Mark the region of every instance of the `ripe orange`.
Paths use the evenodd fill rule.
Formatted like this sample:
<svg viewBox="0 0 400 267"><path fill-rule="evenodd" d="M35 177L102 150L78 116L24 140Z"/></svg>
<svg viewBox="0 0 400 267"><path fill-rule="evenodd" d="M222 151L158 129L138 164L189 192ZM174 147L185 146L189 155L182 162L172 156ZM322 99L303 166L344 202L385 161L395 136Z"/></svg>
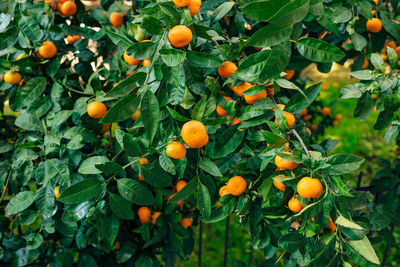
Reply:
<svg viewBox="0 0 400 267"><path fill-rule="evenodd" d="M74 36L69 35L65 38L67 39L67 43L69 44L73 44L81 39L81 36L79 35L72 35Z"/></svg>
<svg viewBox="0 0 400 267"><path fill-rule="evenodd" d="M254 95L244 95L245 101L249 104L253 104L257 102L258 100L267 98L267 91L265 90L262 91Z"/></svg>
<svg viewBox="0 0 400 267"><path fill-rule="evenodd" d="M235 117L232 122L232 125L235 125L241 123L242 121L236 117Z"/></svg>
<svg viewBox="0 0 400 267"><path fill-rule="evenodd" d="M287 73L284 78L288 80L292 79L295 73L295 71L293 70L285 70L286 74Z"/></svg>
<svg viewBox="0 0 400 267"><path fill-rule="evenodd" d="M318 125L316 124L312 124L311 127L314 131L317 131L318 127Z"/></svg>
<svg viewBox="0 0 400 267"><path fill-rule="evenodd" d="M394 49L398 57L400 57L400 46L399 46Z"/></svg>
<svg viewBox="0 0 400 267"><path fill-rule="evenodd" d="M136 65L140 64L141 60L134 59L134 58L127 55L126 52L124 52L123 57L126 62L131 65Z"/></svg>
<svg viewBox="0 0 400 267"><path fill-rule="evenodd" d="M144 157L142 157L139 161L141 165L144 165L149 163L148 159Z"/></svg>
<svg viewBox="0 0 400 267"><path fill-rule="evenodd" d="M287 121L289 127L292 127L293 126L295 122L295 118L293 114L289 113L290 112L283 111L285 117ZM277 120L278 119L275 119L275 123L278 123Z"/></svg>
<svg viewBox="0 0 400 267"><path fill-rule="evenodd" d="M229 112L218 105L216 107L216 111L219 116L224 116ZM224 98L226 101L227 102L233 100L231 97L224 96Z"/></svg>
<svg viewBox="0 0 400 267"><path fill-rule="evenodd" d="M177 141L173 141L167 145L166 149L166 153L168 157L176 159L181 159L185 157L186 155L186 149L183 143Z"/></svg>
<svg viewBox="0 0 400 267"><path fill-rule="evenodd" d="M185 228L187 228L191 226L192 222L192 218L190 217L188 218L182 218L180 221L181 225Z"/></svg>
<svg viewBox="0 0 400 267"><path fill-rule="evenodd" d="M277 104L276 106L283 111L285 107L285 105L281 104ZM273 108L272 111L275 111L275 108Z"/></svg>
<svg viewBox="0 0 400 267"><path fill-rule="evenodd" d="M311 119L311 115L309 114L307 114L307 115L303 117L304 121L309 121Z"/></svg>
<svg viewBox="0 0 400 267"><path fill-rule="evenodd" d="M322 107L321 113L325 116L329 116L331 112L331 109L328 107L324 107L323 109Z"/></svg>
<svg viewBox="0 0 400 267"><path fill-rule="evenodd" d="M234 84L232 83L231 85L232 89L236 95L241 96L239 97L244 97L243 92L247 90L253 86L252 84L245 82L244 82L239 85L235 87L233 87Z"/></svg>
<svg viewBox="0 0 400 267"><path fill-rule="evenodd" d="M218 71L219 75L225 78L227 78L231 75L235 73L237 69L237 67L233 62L229 61L225 61L224 64L218 67Z"/></svg>
<svg viewBox="0 0 400 267"><path fill-rule="evenodd" d="M305 109L300 112L302 116L304 116L308 114L308 109L307 108Z"/></svg>
<svg viewBox="0 0 400 267"><path fill-rule="evenodd" d="M296 213L301 211L303 208L303 206L298 199L293 197L293 198L290 199L288 203L288 206L291 211L296 212Z"/></svg>
<svg viewBox="0 0 400 267"><path fill-rule="evenodd" d="M191 15L191 16L195 16L199 11L201 6L201 0L190 0L189 5L188 3L188 8Z"/></svg>
<svg viewBox="0 0 400 267"><path fill-rule="evenodd" d="M340 121L341 121L343 117L342 114L338 114L335 116L335 120Z"/></svg>
<svg viewBox="0 0 400 267"><path fill-rule="evenodd" d="M319 179L308 177L304 177L298 182L297 186L297 190L300 196L304 198L317 198L322 194L323 188L322 184Z"/></svg>
<svg viewBox="0 0 400 267"><path fill-rule="evenodd" d="M371 14L373 17L376 13L376 10L371 10Z"/></svg>
<svg viewBox="0 0 400 267"><path fill-rule="evenodd" d="M174 4L179 7L184 7L188 6L188 5L190 2L190 0L173 0Z"/></svg>
<svg viewBox="0 0 400 267"><path fill-rule="evenodd" d="M144 177L143 174L141 174L138 179L139 182L143 182L144 181Z"/></svg>
<svg viewBox="0 0 400 267"><path fill-rule="evenodd" d="M178 208L182 206L184 202L185 201L181 200L177 203L176 207L178 207ZM168 197L167 200L167 201L171 199L172 197L176 195L176 193L174 193Z"/></svg>
<svg viewBox="0 0 400 267"><path fill-rule="evenodd" d="M181 135L184 141L188 147L193 148L200 148L204 146L208 143L209 139L206 129L206 127L200 122L195 120L191 120L193 121L186 122L183 126L181 130Z"/></svg>
<svg viewBox="0 0 400 267"><path fill-rule="evenodd" d="M392 41L386 41L384 45L386 47L391 47L393 49L397 48L396 47L396 42Z"/></svg>
<svg viewBox="0 0 400 267"><path fill-rule="evenodd" d="M151 220L151 212L149 208L144 206L142 207L140 207L137 212L139 219L142 224L147 223L149 223Z"/></svg>
<svg viewBox="0 0 400 267"><path fill-rule="evenodd" d="M192 32L187 26L183 25L177 25L172 28L168 34L168 39L171 45L175 47L183 47L188 45L191 41L193 37Z"/></svg>
<svg viewBox="0 0 400 267"><path fill-rule="evenodd" d="M183 180L179 180L176 184L175 186L175 190L178 192L184 188L187 184L187 182Z"/></svg>
<svg viewBox="0 0 400 267"><path fill-rule="evenodd" d="M140 109L138 109L131 117L135 122L139 117L141 113Z"/></svg>
<svg viewBox="0 0 400 267"><path fill-rule="evenodd" d="M57 186L56 186L53 190L55 197L57 200L59 198L61 194L60 195L59 188L61 187Z"/></svg>
<svg viewBox="0 0 400 267"><path fill-rule="evenodd" d="M109 19L111 24L116 27L121 27L123 23L123 14L121 14L117 12L113 12L112 14L111 12Z"/></svg>
<svg viewBox="0 0 400 267"><path fill-rule="evenodd" d="M60 5L59 9L62 15L66 16L70 16L74 15L77 11L77 7L75 3L76 2L70 1L66 1Z"/></svg>
<svg viewBox="0 0 400 267"><path fill-rule="evenodd" d="M288 170L295 169L298 165L298 164L289 160L283 158L278 155L276 155L275 159L275 163L277 167L281 170ZM292 153L288 152L281 152L290 155L292 155Z"/></svg>
<svg viewBox="0 0 400 267"><path fill-rule="evenodd" d="M11 71L7 71L4 75L4 82L11 84L19 84L22 79L22 77L20 73L13 71L9 70Z"/></svg>
<svg viewBox="0 0 400 267"><path fill-rule="evenodd" d="M227 187L228 192L234 196L240 196L245 191L247 187L247 183L243 177L239 176L234 176L228 180Z"/></svg>
<svg viewBox="0 0 400 267"><path fill-rule="evenodd" d="M379 4L379 0L374 0L372 1L376 4L374 5L377 5Z"/></svg>
<svg viewBox="0 0 400 267"><path fill-rule="evenodd" d="M143 67L146 67L150 65L151 63L150 59L146 58L148 59L143 60L142 63Z"/></svg>
<svg viewBox="0 0 400 267"><path fill-rule="evenodd" d="M222 197L226 195L230 194L228 188L228 186L226 185L224 186L222 186L219 191L219 196Z"/></svg>
<svg viewBox="0 0 400 267"><path fill-rule="evenodd" d="M161 212L157 211L155 211L152 215L151 220L152 224L156 224L157 217L158 218L161 214Z"/></svg>
<svg viewBox="0 0 400 267"><path fill-rule="evenodd" d="M364 61L362 67L362 69L366 69L368 67L369 63L367 58L365 56Z"/></svg>
<svg viewBox="0 0 400 267"><path fill-rule="evenodd" d="M333 222L330 216L328 217L329 221L328 228L332 230L332 231L336 231L336 226Z"/></svg>
<svg viewBox="0 0 400 267"><path fill-rule="evenodd" d="M283 184L284 183L276 180L273 180L273 183L275 187L279 190L284 192L286 188L287 187ZM281 175L277 175L280 177L286 177L285 175L279 174Z"/></svg>
<svg viewBox="0 0 400 267"><path fill-rule="evenodd" d="M366 27L370 32L376 33L381 31L382 27L382 23L380 19L376 18L372 18L372 19L367 20Z"/></svg>
<svg viewBox="0 0 400 267"><path fill-rule="evenodd" d="M57 48L56 47L53 43L54 42L48 41L44 41L46 42L43 42L41 46L40 46L38 51L40 56L47 59L55 56L57 52Z"/></svg>
<svg viewBox="0 0 400 267"><path fill-rule="evenodd" d="M95 101L96 102L91 102L87 107L87 112L90 117L98 119L101 118L103 118L107 111L107 108L105 104L101 102Z"/></svg>

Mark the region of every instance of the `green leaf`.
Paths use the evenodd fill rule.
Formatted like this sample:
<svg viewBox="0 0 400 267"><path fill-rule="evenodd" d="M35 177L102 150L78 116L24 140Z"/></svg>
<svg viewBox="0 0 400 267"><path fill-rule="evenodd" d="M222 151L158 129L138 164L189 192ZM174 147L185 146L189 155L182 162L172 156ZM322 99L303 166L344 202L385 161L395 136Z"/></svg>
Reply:
<svg viewBox="0 0 400 267"><path fill-rule="evenodd" d="M12 215L16 214L28 208L35 200L35 193L30 191L22 191L24 192L20 192L13 197L11 198L6 207L6 212L7 214Z"/></svg>
<svg viewBox="0 0 400 267"><path fill-rule="evenodd" d="M352 13L351 9L347 8L343 6L339 6L335 8L334 7L333 13L332 22L337 23L335 24L342 23L349 21L352 17Z"/></svg>
<svg viewBox="0 0 400 267"><path fill-rule="evenodd" d="M168 107L167 108L168 112L169 112L173 119L177 120L178 121L185 122L190 120L190 119L186 117L179 114L179 113L172 109Z"/></svg>
<svg viewBox="0 0 400 267"><path fill-rule="evenodd" d="M186 53L183 51L175 49L171 49L165 48L159 51L161 57L164 63L168 66L172 67L180 65L185 59L186 57Z"/></svg>
<svg viewBox="0 0 400 267"><path fill-rule="evenodd" d="M297 250L302 246L304 241L305 241L305 237L302 235L298 233L289 233L284 235L279 238L278 245L281 247L286 251L290 253L294 253Z"/></svg>
<svg viewBox="0 0 400 267"><path fill-rule="evenodd" d="M121 178L117 180L117 186L118 190L122 197L129 201L138 205L150 205L155 203L155 199L152 193L148 188L147 186L142 183L132 179L128 178Z"/></svg>
<svg viewBox="0 0 400 267"><path fill-rule="evenodd" d="M365 46L367 45L367 41L366 40L363 36L356 32L354 34L350 36L353 44L356 51L362 51Z"/></svg>
<svg viewBox="0 0 400 267"><path fill-rule="evenodd" d="M358 79L363 80L372 80L374 78L372 70L360 70L358 71L350 72L350 75Z"/></svg>
<svg viewBox="0 0 400 267"><path fill-rule="evenodd" d="M50 181L58 183L67 186L70 184L70 174L69 170L68 165L61 160L59 159L53 158L55 159L49 159L44 162L45 170L45 176L43 182L44 185L47 185Z"/></svg>
<svg viewBox="0 0 400 267"><path fill-rule="evenodd" d="M235 4L236 3L229 2L225 2L216 8L211 15L211 21L218 21L224 17L233 7Z"/></svg>
<svg viewBox="0 0 400 267"><path fill-rule="evenodd" d="M303 20L308 13L310 8L309 4L310 0L293 0L284 6L275 14L272 17L269 21L272 23L280 25L292 25Z"/></svg>
<svg viewBox="0 0 400 267"><path fill-rule="evenodd" d="M55 198L54 194L53 189L51 186L47 185L48 186L44 186L40 187L36 193L35 200L37 206L40 211L40 212L44 219L48 219L52 217L53 213L53 209L55 202Z"/></svg>
<svg viewBox="0 0 400 267"><path fill-rule="evenodd" d="M361 94L366 91L366 89L365 85L360 83L355 83L357 84L350 84L343 87L342 88L340 94L341 92L341 99L358 98L359 98L363 95Z"/></svg>
<svg viewBox="0 0 400 267"><path fill-rule="evenodd" d="M199 210L203 217L206 218L210 217L211 213L211 200L209 192L207 188L207 187L200 183L199 185L198 198L198 202Z"/></svg>
<svg viewBox="0 0 400 267"><path fill-rule="evenodd" d="M220 158L226 156L231 153L235 151L240 145L242 141L245 134L245 132L243 131L238 131L236 127L230 127L224 131L218 139L214 150L214 158Z"/></svg>
<svg viewBox="0 0 400 267"><path fill-rule="evenodd" d="M261 132L265 140L271 147L275 148L279 148L283 145L288 142L288 140L274 133L267 131L262 130Z"/></svg>
<svg viewBox="0 0 400 267"><path fill-rule="evenodd" d="M106 163L96 164L95 163L95 168L96 168L106 175L113 175L117 174L121 171L123 171L123 170L122 166L114 162L104 162Z"/></svg>
<svg viewBox="0 0 400 267"><path fill-rule="evenodd" d="M32 131L42 131L43 129L43 127L41 122L38 118L33 115L29 113L28 114L26 110L23 110L15 121L15 125L25 130Z"/></svg>
<svg viewBox="0 0 400 267"><path fill-rule="evenodd" d="M74 204L79 203L90 200L96 197L100 196L104 189L104 182L98 179L92 178L88 178L77 183L71 186L64 191L61 196L58 200L66 204Z"/></svg>
<svg viewBox="0 0 400 267"><path fill-rule="evenodd" d="M377 53L372 53L371 56L371 62L375 68L379 70L380 72L384 72L385 68L385 64L383 60L379 54Z"/></svg>
<svg viewBox="0 0 400 267"><path fill-rule="evenodd" d="M292 97L286 105L285 110L292 113L296 113L308 107L315 99L319 94L322 84L322 83L312 85L304 90L304 94L308 97L306 99L303 95L303 94L299 93Z"/></svg>
<svg viewBox="0 0 400 267"><path fill-rule="evenodd" d="M305 58L315 62L325 62L340 61L345 55L345 53L339 49L339 48L324 41L313 38L304 38L296 42L299 53Z"/></svg>
<svg viewBox="0 0 400 267"><path fill-rule="evenodd" d="M340 175L351 172L358 169L363 162L364 162L364 159L354 155L341 154L337 154L337 155L330 156L330 157L326 159L326 163L332 165L323 171L327 173L327 174L334 175Z"/></svg>
<svg viewBox="0 0 400 267"><path fill-rule="evenodd" d="M193 120L195 120L200 121L202 118L204 114L206 108L207 102L207 96L204 96L195 106L192 111L192 112L191 116Z"/></svg>
<svg viewBox="0 0 400 267"><path fill-rule="evenodd" d="M42 39L43 35L43 33L38 24L36 20L31 16L23 16L19 19L18 24L18 26L21 31L26 38L33 42L37 42Z"/></svg>
<svg viewBox="0 0 400 267"><path fill-rule="evenodd" d="M95 167L96 164L100 164L104 163L109 162L109 159L103 156L94 156L84 160L81 164L78 170L79 173L84 174L99 174L103 172Z"/></svg>
<svg viewBox="0 0 400 267"><path fill-rule="evenodd" d="M114 87L108 92L106 94L102 99L105 100L111 100L125 96L129 94L144 81L146 77L146 73L142 72L137 72L126 79L122 81L116 86Z"/></svg>
<svg viewBox="0 0 400 267"><path fill-rule="evenodd" d="M192 196L195 191L196 191L198 183L198 181L197 177L195 177L185 186L170 199L168 200L167 205L167 211L170 211L174 209L179 201L182 200L184 200Z"/></svg>
<svg viewBox="0 0 400 267"><path fill-rule="evenodd" d="M363 257L372 263L379 265L380 263L379 259L377 255L368 238L366 236L361 240L351 240L350 243L353 248Z"/></svg>
<svg viewBox="0 0 400 267"><path fill-rule="evenodd" d="M354 112L354 117L357 118L362 121L366 119L371 113L373 109L374 103L369 93L364 93L358 100L356 108Z"/></svg>
<svg viewBox="0 0 400 267"><path fill-rule="evenodd" d="M343 226L349 228L359 230L363 230L363 228L357 224L347 219L341 215L336 219L335 224Z"/></svg>
<svg viewBox="0 0 400 267"><path fill-rule="evenodd" d="M122 219L127 220L131 220L135 217L134 216L132 209L131 203L119 195L111 193L109 193L109 203L111 211L117 216Z"/></svg>
<svg viewBox="0 0 400 267"><path fill-rule="evenodd" d="M187 58L189 62L195 66L203 68L214 68L218 67L224 63L223 59L222 61L218 56L212 54L200 52L193 52L195 51L188 50L187 54Z"/></svg>
<svg viewBox="0 0 400 267"><path fill-rule="evenodd" d="M280 9L282 9L285 5L290 3L290 1L288 0L276 1L271 1L267 0L269 1L251 1L242 8L243 13L250 18L259 21L268 21L278 13Z"/></svg>
<svg viewBox="0 0 400 267"><path fill-rule="evenodd" d="M126 54L131 57L138 60L143 60L151 57L154 53L156 48L156 44L151 42L138 42L129 47L126 51Z"/></svg>
<svg viewBox="0 0 400 267"><path fill-rule="evenodd" d="M141 113L142 119L146 133L149 138L151 143L157 131L158 126L160 118L160 110L158 101L155 95L149 90L144 94L141 105Z"/></svg>
<svg viewBox="0 0 400 267"><path fill-rule="evenodd" d="M112 31L110 27L105 26L104 25L102 29L103 29L114 44L118 47L125 49L132 45L132 41L125 37Z"/></svg>
<svg viewBox="0 0 400 267"><path fill-rule="evenodd" d="M218 168L214 162L207 158L202 158L199 163L199 167L203 170L212 175L216 177L222 177L222 175Z"/></svg>
<svg viewBox="0 0 400 267"><path fill-rule="evenodd" d="M141 95L132 94L127 96L126 96L119 100L106 114L101 120L102 123L110 123L122 121L129 118L130 117L138 110L141 100Z"/></svg>
<svg viewBox="0 0 400 267"><path fill-rule="evenodd" d="M142 173L146 182L152 186L160 188L167 187L172 185L172 180L171 176L167 173L158 165L147 164L142 166Z"/></svg>
<svg viewBox="0 0 400 267"><path fill-rule="evenodd" d="M394 49L390 47L385 47L387 48L387 52L390 65L393 68L391 69L396 69L398 66L398 58L397 54Z"/></svg>

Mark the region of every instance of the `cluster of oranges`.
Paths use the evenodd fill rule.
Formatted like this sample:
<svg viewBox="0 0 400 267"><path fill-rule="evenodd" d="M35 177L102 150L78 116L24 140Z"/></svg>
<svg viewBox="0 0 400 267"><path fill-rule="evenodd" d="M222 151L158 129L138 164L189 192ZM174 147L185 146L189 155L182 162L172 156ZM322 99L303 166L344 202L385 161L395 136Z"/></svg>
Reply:
<svg viewBox="0 0 400 267"><path fill-rule="evenodd" d="M219 196L222 197L226 195L230 194L234 196L239 196L243 194L247 188L247 183L245 179L243 177L239 176L234 176L228 180L227 184L221 187L219 191Z"/></svg>
<svg viewBox="0 0 400 267"><path fill-rule="evenodd" d="M174 4L178 7L188 7L189 13L190 11L191 16L195 16L199 11L201 6L201 0L173 0Z"/></svg>
<svg viewBox="0 0 400 267"><path fill-rule="evenodd" d="M77 10L77 6L75 2L68 0L56 0L58 1L52 0L45 0L45 1L48 5L52 7L53 10L58 10L60 13L61 14L65 16L72 16L76 14ZM38 0L41 1L43 0Z"/></svg>

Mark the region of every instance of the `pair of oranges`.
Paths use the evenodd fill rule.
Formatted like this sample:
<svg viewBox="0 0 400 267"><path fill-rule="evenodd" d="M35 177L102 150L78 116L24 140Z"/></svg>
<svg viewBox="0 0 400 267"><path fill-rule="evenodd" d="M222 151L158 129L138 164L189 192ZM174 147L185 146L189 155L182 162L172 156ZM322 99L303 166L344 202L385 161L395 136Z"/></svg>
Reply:
<svg viewBox="0 0 400 267"><path fill-rule="evenodd" d="M161 212L157 211L156 211L152 214L151 210L147 207L145 206L143 206L139 208L137 212L139 219L142 224L149 223L155 224L157 219L161 214Z"/></svg>
<svg viewBox="0 0 400 267"><path fill-rule="evenodd" d="M230 178L225 186L222 186L219 191L219 196L222 197L226 195L230 194L234 196L239 196L243 194L247 188L247 183L245 179L243 177L239 176L235 176L231 178Z"/></svg>
<svg viewBox="0 0 400 267"><path fill-rule="evenodd" d="M135 59L132 57L127 55L126 52L124 52L123 57L124 59L128 64L136 66L142 63L143 67L146 67L150 65L151 63L150 59L147 59L142 60L144 61Z"/></svg>
<svg viewBox="0 0 400 267"><path fill-rule="evenodd" d="M195 16L199 11L201 6L201 0L173 0L174 4L179 7L188 7L189 13L190 11L191 16Z"/></svg>
<svg viewBox="0 0 400 267"><path fill-rule="evenodd" d="M297 187L297 191L300 196L304 198L310 198L315 199L319 197L322 193L323 192L323 188L322 184L319 179L308 177L304 177L298 182ZM289 200L288 205L289 209L294 212L299 212L303 209L303 205L302 204L297 198L298 197L294 197Z"/></svg>
<svg viewBox="0 0 400 267"><path fill-rule="evenodd" d="M62 15L67 16L73 16L77 11L77 6L75 2L68 0L56 0L58 1L53 0L45 0L45 1L48 5L52 7L53 10L59 9L58 10Z"/></svg>

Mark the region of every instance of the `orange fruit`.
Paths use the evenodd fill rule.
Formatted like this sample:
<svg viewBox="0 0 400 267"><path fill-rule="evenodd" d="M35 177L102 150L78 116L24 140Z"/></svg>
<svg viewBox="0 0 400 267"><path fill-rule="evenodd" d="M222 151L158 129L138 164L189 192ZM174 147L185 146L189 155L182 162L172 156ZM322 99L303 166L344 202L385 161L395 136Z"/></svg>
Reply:
<svg viewBox="0 0 400 267"><path fill-rule="evenodd" d="M366 27L370 32L376 33L381 31L382 27L382 23L380 19L376 18L372 18L372 19L367 20Z"/></svg>
<svg viewBox="0 0 400 267"><path fill-rule="evenodd" d="M193 37L192 32L187 26L183 25L177 25L172 28L168 34L168 39L171 45L175 47L183 47L188 45L191 41Z"/></svg>
<svg viewBox="0 0 400 267"><path fill-rule="evenodd" d="M303 208L303 206L298 199L293 197L293 198L290 199L288 203L288 206L291 211L296 212L296 213L301 211Z"/></svg>
<svg viewBox="0 0 400 267"><path fill-rule="evenodd" d="M56 0L61 4L67 1L68 0Z"/></svg>
<svg viewBox="0 0 400 267"><path fill-rule="evenodd" d="M4 82L11 84L19 84L21 82L22 78L21 74L17 72L13 71L7 71L4 75L3 80L4 78Z"/></svg>
<svg viewBox="0 0 400 267"><path fill-rule="evenodd" d="M293 70L285 70L286 74L287 73L284 78L288 80L292 79L295 73L295 71Z"/></svg>
<svg viewBox="0 0 400 267"><path fill-rule="evenodd" d="M113 247L115 248L113 249L119 249L120 247L120 243L117 241L115 242Z"/></svg>
<svg viewBox="0 0 400 267"><path fill-rule="evenodd" d="M227 187L228 192L234 196L240 196L245 191L247 187L247 183L243 177L239 176L234 176L228 180Z"/></svg>
<svg viewBox="0 0 400 267"><path fill-rule="evenodd" d="M333 121L332 125L334 126L338 126L340 122L341 121L334 120L336 121Z"/></svg>
<svg viewBox="0 0 400 267"><path fill-rule="evenodd" d="M338 114L335 116L335 120L340 121L341 121L343 117L342 114Z"/></svg>
<svg viewBox="0 0 400 267"><path fill-rule="evenodd" d="M228 186L226 185L224 186L222 186L219 191L219 196L222 197L226 195L230 194L228 188Z"/></svg>
<svg viewBox="0 0 400 267"><path fill-rule="evenodd" d="M368 67L369 63L367 58L365 56L363 64L361 68L364 69L366 69Z"/></svg>
<svg viewBox="0 0 400 267"><path fill-rule="evenodd" d="M314 131L317 131L318 127L318 125L316 124L312 124L311 127Z"/></svg>
<svg viewBox="0 0 400 267"><path fill-rule="evenodd" d="M277 167L281 170L288 170L295 169L298 165L298 164L289 160L283 158L278 155L276 155L275 159L275 163ZM292 155L292 153L288 152L281 152L290 155Z"/></svg>
<svg viewBox="0 0 400 267"><path fill-rule="evenodd" d="M151 62L149 58L146 58L146 59L142 61L143 68L144 67L150 66Z"/></svg>
<svg viewBox="0 0 400 267"><path fill-rule="evenodd" d="M180 221L181 225L185 228L187 228L191 226L192 222L192 218L190 217L186 218L182 218Z"/></svg>
<svg viewBox="0 0 400 267"><path fill-rule="evenodd" d="M218 105L216 107L216 111L219 116L224 116L228 113L227 110L224 109ZM228 97L224 96L224 98L226 101L227 102L233 100L231 97Z"/></svg>
<svg viewBox="0 0 400 267"><path fill-rule="evenodd" d="M329 116L331 112L331 109L328 107L324 107L323 109L322 107L321 113L325 116Z"/></svg>
<svg viewBox="0 0 400 267"><path fill-rule="evenodd" d="M54 42L48 41L44 41L46 42L43 42L41 46L40 46L38 51L40 56L43 58L47 58L45 59L51 58L55 56L57 52L57 48L56 47L53 43Z"/></svg>
<svg viewBox="0 0 400 267"><path fill-rule="evenodd" d="M112 14L111 12L109 19L111 24L116 27L121 27L123 23L123 14L121 14L117 12L113 12Z"/></svg>
<svg viewBox="0 0 400 267"><path fill-rule="evenodd" d="M311 134L311 130L308 128L306 128L306 129L309 134L309 136L313 135Z"/></svg>
<svg viewBox="0 0 400 267"><path fill-rule="evenodd" d="M235 73L237 69L237 67L233 62L229 61L225 61L224 64L218 67L218 71L219 75L225 78L227 78L231 75Z"/></svg>
<svg viewBox="0 0 400 267"><path fill-rule="evenodd" d="M309 114L307 114L307 115L303 117L304 121L309 121L311 119L311 115Z"/></svg>
<svg viewBox="0 0 400 267"><path fill-rule="evenodd" d="M376 14L376 10L372 10L371 13L372 17L373 16Z"/></svg>
<svg viewBox="0 0 400 267"><path fill-rule="evenodd" d="M157 211L155 211L152 215L151 220L152 224L156 224L157 217L158 218L161 214L161 212Z"/></svg>
<svg viewBox="0 0 400 267"><path fill-rule="evenodd" d="M144 165L149 163L148 159L144 157L142 157L139 161L141 165Z"/></svg>
<svg viewBox="0 0 400 267"><path fill-rule="evenodd" d="M289 127L292 127L293 126L295 122L295 118L293 114L289 113L290 112L283 111L285 117L287 121ZM275 123L278 123L277 120L278 119L275 119Z"/></svg>
<svg viewBox="0 0 400 267"><path fill-rule="evenodd" d="M190 0L173 0L174 4L179 7L184 7L188 6L188 5L190 2Z"/></svg>
<svg viewBox="0 0 400 267"><path fill-rule="evenodd" d="M138 109L131 117L135 122L139 117L141 113L140 109Z"/></svg>
<svg viewBox="0 0 400 267"><path fill-rule="evenodd" d="M76 2L70 1L66 1L60 5L59 9L61 14L65 16L70 16L74 15L77 11L77 7L75 3Z"/></svg>
<svg viewBox="0 0 400 267"><path fill-rule="evenodd" d="M241 123L242 121L236 117L235 117L232 122L232 125L235 125Z"/></svg>
<svg viewBox="0 0 400 267"><path fill-rule="evenodd" d="M102 127L101 133L103 134L109 131L111 127L111 123L104 123Z"/></svg>
<svg viewBox="0 0 400 267"><path fill-rule="evenodd" d="M235 87L233 87L234 84L232 83L231 85L232 89L236 95L241 96L239 97L244 97L243 92L247 90L253 86L252 84L245 82L244 82L239 85Z"/></svg>
<svg viewBox="0 0 400 267"><path fill-rule="evenodd" d="M265 90L262 91L254 95L244 95L245 101L249 104L253 104L257 102L258 100L267 98L267 91Z"/></svg>
<svg viewBox="0 0 400 267"><path fill-rule="evenodd" d="M183 180L179 180L175 185L175 190L178 192L184 188L187 184L187 182Z"/></svg>
<svg viewBox="0 0 400 267"><path fill-rule="evenodd" d="M276 180L273 180L273 183L275 187L279 190L284 192L286 188L287 187L283 184L284 183ZM286 177L286 176L281 174L279 175L277 176L279 177Z"/></svg>
<svg viewBox="0 0 400 267"><path fill-rule="evenodd" d="M189 5L188 3L188 8L191 15L191 16L195 16L199 11L201 6L201 0L190 0Z"/></svg>
<svg viewBox="0 0 400 267"><path fill-rule="evenodd" d="M374 5L377 5L379 4L379 0L374 0L372 1L376 4Z"/></svg>
<svg viewBox="0 0 400 267"><path fill-rule="evenodd" d="M186 155L186 149L183 143L177 141L173 141L167 145L166 149L166 153L168 157L176 159L181 159L185 157Z"/></svg>
<svg viewBox="0 0 400 267"><path fill-rule="evenodd" d="M305 109L300 112L302 116L306 116L308 113L308 109L307 108Z"/></svg>
<svg viewBox="0 0 400 267"><path fill-rule="evenodd" d="M390 47L394 49L396 48L396 43L393 41L386 41L384 45L386 47Z"/></svg>
<svg viewBox="0 0 400 267"><path fill-rule="evenodd" d="M181 135L184 141L188 147L193 148L200 148L204 146L208 143L209 139L206 129L206 127L200 122L195 120L191 120L193 121L186 122L183 126L181 130Z"/></svg>
<svg viewBox="0 0 400 267"><path fill-rule="evenodd" d="M144 206L142 207L140 207L137 212L139 219L142 224L147 223L149 223L151 220L151 212L149 208Z"/></svg>
<svg viewBox="0 0 400 267"><path fill-rule="evenodd" d="M319 179L308 177L304 177L298 182L297 186L297 190L300 196L304 198L317 198L321 195L323 190L323 186Z"/></svg>
<svg viewBox="0 0 400 267"><path fill-rule="evenodd" d="M54 194L56 199L58 199L61 195L59 191L60 187L58 186L56 186L53 190Z"/></svg>
<svg viewBox="0 0 400 267"><path fill-rule="evenodd" d="M95 101L96 102L91 102L87 107L87 112L90 117L98 119L101 118L103 118L107 111L107 108L105 104L101 102Z"/></svg>
<svg viewBox="0 0 400 267"><path fill-rule="evenodd" d="M67 39L67 43L69 44L73 44L81 39L81 36L79 35L72 35L74 36L69 35L65 38Z"/></svg>
<svg viewBox="0 0 400 267"><path fill-rule="evenodd" d="M332 231L336 231L336 226L333 222L330 216L328 217L329 221L328 228L332 230Z"/></svg>
<svg viewBox="0 0 400 267"><path fill-rule="evenodd" d="M276 107L277 107L283 111L285 107L285 105L281 104L277 104ZM272 111L275 111L275 108L273 108Z"/></svg>
<svg viewBox="0 0 400 267"><path fill-rule="evenodd" d="M144 181L144 177L143 174L141 174L138 179L139 182L143 182Z"/></svg>
<svg viewBox="0 0 400 267"><path fill-rule="evenodd" d="M123 57L126 62L131 65L136 65L140 64L141 60L134 59L134 58L127 55L126 52L124 52Z"/></svg>
<svg viewBox="0 0 400 267"><path fill-rule="evenodd" d="M182 206L184 202L185 201L181 200L177 203L176 207L178 207L178 208ZM176 193L174 193L168 197L167 200L167 201L171 199L172 197L176 195Z"/></svg>
<svg viewBox="0 0 400 267"><path fill-rule="evenodd" d="M399 46L394 49L398 57L400 58L400 46Z"/></svg>

